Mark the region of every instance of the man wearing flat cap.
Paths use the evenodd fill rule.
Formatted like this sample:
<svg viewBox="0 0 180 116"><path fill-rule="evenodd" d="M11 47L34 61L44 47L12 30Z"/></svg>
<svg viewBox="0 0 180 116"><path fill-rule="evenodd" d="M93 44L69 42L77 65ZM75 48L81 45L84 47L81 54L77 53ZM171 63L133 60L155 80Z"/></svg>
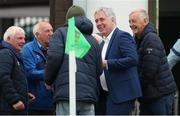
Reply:
<svg viewBox="0 0 180 116"><path fill-rule="evenodd" d="M73 5L68 10L66 16L66 20L68 23L68 20L73 18L74 16L75 25L78 30L82 33L86 40L90 45L91 46L89 50L86 55L82 58L76 58L77 69L76 74L76 111L77 115L95 115L94 106L94 105L97 101L99 92L99 76L101 75L102 71L102 63L101 59L100 48L98 44L91 34L92 34L93 30L93 25L91 21L87 18L85 17L85 13L83 9L81 7ZM69 55L65 53L65 45L67 40L66 38L67 36L68 24L67 22L64 26L57 29L50 40L48 52L47 62L45 74L45 81L47 85L55 87L54 88L54 101L56 104L56 114L59 115L69 115L69 60Z"/></svg>

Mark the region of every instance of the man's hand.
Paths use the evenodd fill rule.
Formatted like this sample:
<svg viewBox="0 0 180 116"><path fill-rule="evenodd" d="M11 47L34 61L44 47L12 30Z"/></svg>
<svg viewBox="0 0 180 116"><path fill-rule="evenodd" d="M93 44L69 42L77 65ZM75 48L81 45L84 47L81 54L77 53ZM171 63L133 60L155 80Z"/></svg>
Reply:
<svg viewBox="0 0 180 116"><path fill-rule="evenodd" d="M53 89L49 84L48 86L45 82L45 86L47 90L52 90Z"/></svg>
<svg viewBox="0 0 180 116"><path fill-rule="evenodd" d="M28 92L28 96L29 100L28 100L30 104L35 98L35 96L33 94L29 93Z"/></svg>
<svg viewBox="0 0 180 116"><path fill-rule="evenodd" d="M13 108L16 110L21 110L25 109L24 103L23 102L19 100L18 102L13 105Z"/></svg>

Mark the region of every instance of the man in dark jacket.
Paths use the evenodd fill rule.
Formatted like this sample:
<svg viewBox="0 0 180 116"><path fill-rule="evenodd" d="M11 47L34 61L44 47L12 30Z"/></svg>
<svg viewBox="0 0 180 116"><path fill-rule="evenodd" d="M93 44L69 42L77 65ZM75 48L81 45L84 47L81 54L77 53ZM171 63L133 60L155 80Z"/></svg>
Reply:
<svg viewBox="0 0 180 116"><path fill-rule="evenodd" d="M176 85L171 71L168 64L166 55L165 50L163 44L158 36L155 28L152 23L149 22L149 18L148 15L145 10L141 9L140 10L136 10L131 12L129 16L129 20L130 26L134 34L135 39L137 43L139 56L139 72L142 90L143 92L143 97L139 100L140 102L140 114L144 115L148 114L149 115L155 114L156 115L165 115L172 114L172 108L174 96L174 94L176 90Z"/></svg>
<svg viewBox="0 0 180 116"><path fill-rule="evenodd" d="M66 18L67 20L72 17L75 17L75 25L83 35L91 46L91 47L87 54L81 59L76 58L77 69L76 76L76 91L77 111L77 115L94 115L94 105L97 100L99 92L99 77L102 72L100 49L98 44L92 36L93 26L93 25L90 20L85 17L84 15L85 15L84 11L81 7L77 6L74 6L70 7L67 13L67 17ZM45 74L45 80L48 85L53 85L54 89L54 101L56 104L56 114L59 115L68 115L69 113L69 59L67 54L65 54L65 46L68 26L67 24L63 27L61 27L57 29L50 40L48 52L47 63Z"/></svg>
<svg viewBox="0 0 180 116"><path fill-rule="evenodd" d="M8 28L5 33L4 36L4 41L1 42L0 47L0 114L27 114L28 94L27 87L27 83L25 74L23 70L22 63L22 62L19 56L19 53L25 42L25 33L23 29L19 27L15 26L11 26L13 27ZM34 96L33 95L29 93L30 100L31 102L34 98Z"/></svg>

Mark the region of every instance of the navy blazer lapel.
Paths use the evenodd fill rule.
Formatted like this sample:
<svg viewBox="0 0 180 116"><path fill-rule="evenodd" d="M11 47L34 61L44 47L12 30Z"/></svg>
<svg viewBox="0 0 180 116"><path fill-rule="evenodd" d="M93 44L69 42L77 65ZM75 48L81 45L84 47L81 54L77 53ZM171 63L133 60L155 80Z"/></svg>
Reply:
<svg viewBox="0 0 180 116"><path fill-rule="evenodd" d="M114 40L116 34L118 30L118 28L116 28L113 33L111 38L106 52L105 58L106 60L109 53L109 51L111 47Z"/></svg>
<svg viewBox="0 0 180 116"><path fill-rule="evenodd" d="M104 40L100 43L100 48L102 52L102 50L105 42L104 41Z"/></svg>

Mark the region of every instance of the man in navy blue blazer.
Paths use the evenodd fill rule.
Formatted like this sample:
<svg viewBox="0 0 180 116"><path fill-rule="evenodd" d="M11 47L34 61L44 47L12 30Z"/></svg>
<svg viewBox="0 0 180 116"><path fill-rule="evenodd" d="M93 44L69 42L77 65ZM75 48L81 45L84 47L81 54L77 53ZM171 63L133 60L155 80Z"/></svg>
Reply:
<svg viewBox="0 0 180 116"><path fill-rule="evenodd" d="M138 59L135 42L130 34L117 28L116 23L116 18L114 12L109 8L102 7L96 11L94 15L97 28L104 39L104 42L101 43L102 49L102 58L104 71L100 78L101 86L101 93L105 93L107 94L100 95L99 101L102 103L97 104L96 111L98 115L100 109L102 111L102 109L104 104L103 104L101 99L107 98L105 102L106 102L106 106L105 111L104 109L106 115L129 115L134 107L134 103L136 99L142 95L141 90L137 69ZM100 114L103 114L103 112L100 112ZM103 95L107 95L108 96L103 96Z"/></svg>

